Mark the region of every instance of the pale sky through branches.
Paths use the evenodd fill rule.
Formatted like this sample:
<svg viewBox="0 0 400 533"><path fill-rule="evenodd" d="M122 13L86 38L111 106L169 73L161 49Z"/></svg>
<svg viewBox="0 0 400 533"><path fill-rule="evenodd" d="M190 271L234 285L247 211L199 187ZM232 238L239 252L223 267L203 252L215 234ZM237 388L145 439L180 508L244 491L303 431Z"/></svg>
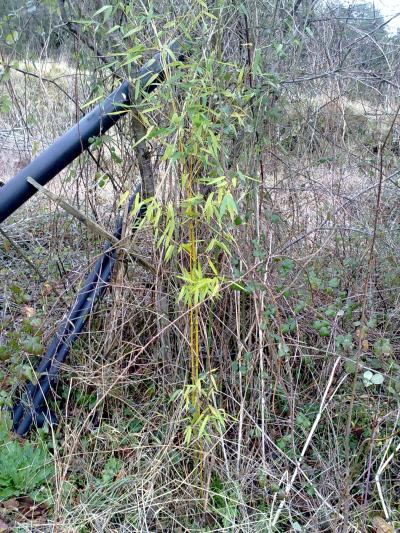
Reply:
<svg viewBox="0 0 400 533"><path fill-rule="evenodd" d="M397 30L400 26L400 0L376 0L375 5L384 16L385 18L389 18L394 15L399 14L399 16L394 19L389 25L389 27L392 32Z"/></svg>
<svg viewBox="0 0 400 533"><path fill-rule="evenodd" d="M395 33L400 26L400 0L370 0L370 2L374 4L377 10L383 15L385 19L389 19L398 13L399 16L392 20L387 27L390 33ZM362 3L362 0L347 0L346 5L352 5Z"/></svg>

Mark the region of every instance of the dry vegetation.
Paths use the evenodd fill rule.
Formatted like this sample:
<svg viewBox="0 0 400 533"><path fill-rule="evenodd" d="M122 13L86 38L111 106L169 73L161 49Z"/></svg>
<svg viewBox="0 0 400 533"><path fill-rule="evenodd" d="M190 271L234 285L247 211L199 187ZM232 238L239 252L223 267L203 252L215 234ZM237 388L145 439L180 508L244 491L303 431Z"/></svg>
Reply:
<svg viewBox="0 0 400 533"><path fill-rule="evenodd" d="M0 125L0 180L4 181L81 117L84 104L117 84L115 74L129 75L125 60L135 45L144 44L143 57L174 35L191 40L192 56L170 71L164 86L139 104L142 121L153 134L148 139L156 191L153 214L124 247L105 298L96 304L78 343L74 345L50 403L58 416L58 426L32 430L27 441L45 447L49 471L43 483L5 495L8 473L0 471L0 523L15 525L16 531L283 532L391 532L400 527L399 381L400 247L399 177L399 40L379 33L380 18L367 28L342 19L331 5L319 11L314 2L242 2L183 2L150 11L146 3L131 2L122 17L119 7L93 15L104 3L69 2L69 21L81 20L78 40L74 26L46 2L46 47L34 59L12 41L2 52L3 66L9 75L0 82L4 97ZM102 248L102 241L40 193L0 227L12 240L0 235L0 402L9 408L23 381L35 379L34 367ZM140 180L131 114L120 121L91 154L84 154L53 181L49 188L111 231L119 212L125 217L127 236L132 225L120 196ZM156 267L157 275L147 272L124 252L135 249ZM0 425L0 445L4 451L15 439ZM65 40L52 51L51 38L58 30ZM120 36L139 25L129 45ZM215 203L210 217L207 213L207 197ZM340 30L347 56L336 42ZM207 158L197 154L215 143ZM108 50L99 60L94 52Z"/></svg>

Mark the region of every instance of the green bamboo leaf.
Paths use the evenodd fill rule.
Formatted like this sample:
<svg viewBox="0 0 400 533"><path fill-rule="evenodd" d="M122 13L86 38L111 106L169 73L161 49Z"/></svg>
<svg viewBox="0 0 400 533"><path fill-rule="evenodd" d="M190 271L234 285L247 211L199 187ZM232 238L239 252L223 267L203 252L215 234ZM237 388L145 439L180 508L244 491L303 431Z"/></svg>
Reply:
<svg viewBox="0 0 400 533"><path fill-rule="evenodd" d="M184 431L184 444L188 447L191 441L193 427L190 425L186 427Z"/></svg>
<svg viewBox="0 0 400 533"><path fill-rule="evenodd" d="M118 207L120 207L125 204L128 198L129 194L130 191L128 190L121 194L118 204Z"/></svg>

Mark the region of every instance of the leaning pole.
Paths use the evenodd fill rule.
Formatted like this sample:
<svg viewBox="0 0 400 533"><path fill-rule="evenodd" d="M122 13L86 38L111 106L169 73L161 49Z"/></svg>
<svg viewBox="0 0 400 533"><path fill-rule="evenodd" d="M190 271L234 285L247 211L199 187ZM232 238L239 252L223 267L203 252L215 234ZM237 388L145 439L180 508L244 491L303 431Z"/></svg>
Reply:
<svg viewBox="0 0 400 533"><path fill-rule="evenodd" d="M20 398L13 408L13 431L20 436L25 436L33 423L40 427L46 420L52 423L56 422L55 416L48 408L48 397L59 375L61 366L66 359L73 344L80 335L96 301L102 297L108 285L116 259L116 248L107 242L104 246L104 250L84 282L71 308L48 346L44 355L35 370L37 378L36 384L29 382L22 388ZM113 126L132 106L130 81L125 81L117 89L49 147L0 189L0 223L5 220L38 191L26 180L31 177L43 186L90 146L89 138L100 136ZM152 60L140 69L136 78L140 80L141 89L147 93L152 92L165 78L165 66L175 60L174 54L180 50L176 42L169 46L170 53L163 57L161 53L157 53ZM146 209L143 205L136 216L132 229L137 229L140 220L145 214ZM132 208L135 198L142 191L139 185L130 196L128 211ZM121 239L122 225L122 218L117 223L114 235L117 239Z"/></svg>
<svg viewBox="0 0 400 533"><path fill-rule="evenodd" d="M0 223L3 222L37 192L36 188L26 180L29 176L41 185L45 185L89 147L91 138L100 136L112 127L122 116L128 112L131 101L131 82L126 80L114 92L45 150L38 155L35 159L5 184L0 190ZM164 69L167 63L171 63L174 59L173 55L178 52L179 45L175 42L169 45L169 49L172 53L163 54L158 53L138 71L136 78L140 80L140 86L143 91L149 93L153 91L165 77Z"/></svg>

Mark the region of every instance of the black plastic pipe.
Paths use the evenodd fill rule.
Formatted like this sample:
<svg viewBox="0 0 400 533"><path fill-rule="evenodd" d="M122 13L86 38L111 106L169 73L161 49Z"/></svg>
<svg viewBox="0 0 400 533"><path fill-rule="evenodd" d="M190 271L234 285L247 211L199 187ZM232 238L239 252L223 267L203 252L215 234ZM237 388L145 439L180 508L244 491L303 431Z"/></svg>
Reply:
<svg viewBox="0 0 400 533"><path fill-rule="evenodd" d="M32 177L40 184L44 186L63 169L89 147L89 139L102 135L109 129L128 111L128 107L131 102L130 93L131 89L129 81L124 81L121 86L117 89L49 147L38 155L34 160L11 179L0 189L0 224L5 220L33 195L37 192L36 188L27 181L27 177ZM142 67L137 74L142 90L148 93L152 92L164 78L164 65L173 61L173 57L169 53L163 62L161 53L157 53L152 60ZM174 53L179 50L179 45L175 42L169 45L169 49Z"/></svg>
<svg viewBox="0 0 400 533"><path fill-rule="evenodd" d="M97 261L93 270L89 275L77 296L75 303L65 320L64 320L35 371L38 377L38 384L27 383L20 401L13 409L13 428L15 433L20 436L24 436L29 430L33 422L41 418L46 397L57 379L61 365L67 357L72 345L81 333L95 303L103 294L109 282L116 259L116 249L112 248L110 243L106 243L104 253ZM133 230L137 229L137 224L144 216L146 210L143 206L136 216L133 226ZM114 235L117 239L121 239L122 227L122 219L119 219ZM135 196L140 193L140 185L131 196L128 209L131 210Z"/></svg>
<svg viewBox="0 0 400 533"><path fill-rule="evenodd" d="M22 436L26 434L34 420L39 424L44 422L45 414L44 406L46 398L58 376L61 364L65 361L72 345L82 331L95 302L103 295L111 276L116 257L116 249L106 242L104 252L87 278L75 301L66 319L61 325L36 370L38 377L38 384L28 383L23 391L21 399L13 409L13 428L16 434ZM32 177L43 186L78 156L89 146L89 139L103 134L125 113L130 102L130 84L126 81L104 101L39 156L6 184L0 191L0 224L35 193L37 189L27 182L27 177ZM169 45L172 55L168 54L164 62L160 52L138 72L138 76L142 90L148 93L152 92L165 77L164 64L174 60L174 55L181 49L176 42ZM135 217L134 231L140 219L144 216L146 209L144 206ZM122 219L118 223L114 235L119 240L122 230ZM130 211L135 197L140 192L140 186L132 195L129 205Z"/></svg>

